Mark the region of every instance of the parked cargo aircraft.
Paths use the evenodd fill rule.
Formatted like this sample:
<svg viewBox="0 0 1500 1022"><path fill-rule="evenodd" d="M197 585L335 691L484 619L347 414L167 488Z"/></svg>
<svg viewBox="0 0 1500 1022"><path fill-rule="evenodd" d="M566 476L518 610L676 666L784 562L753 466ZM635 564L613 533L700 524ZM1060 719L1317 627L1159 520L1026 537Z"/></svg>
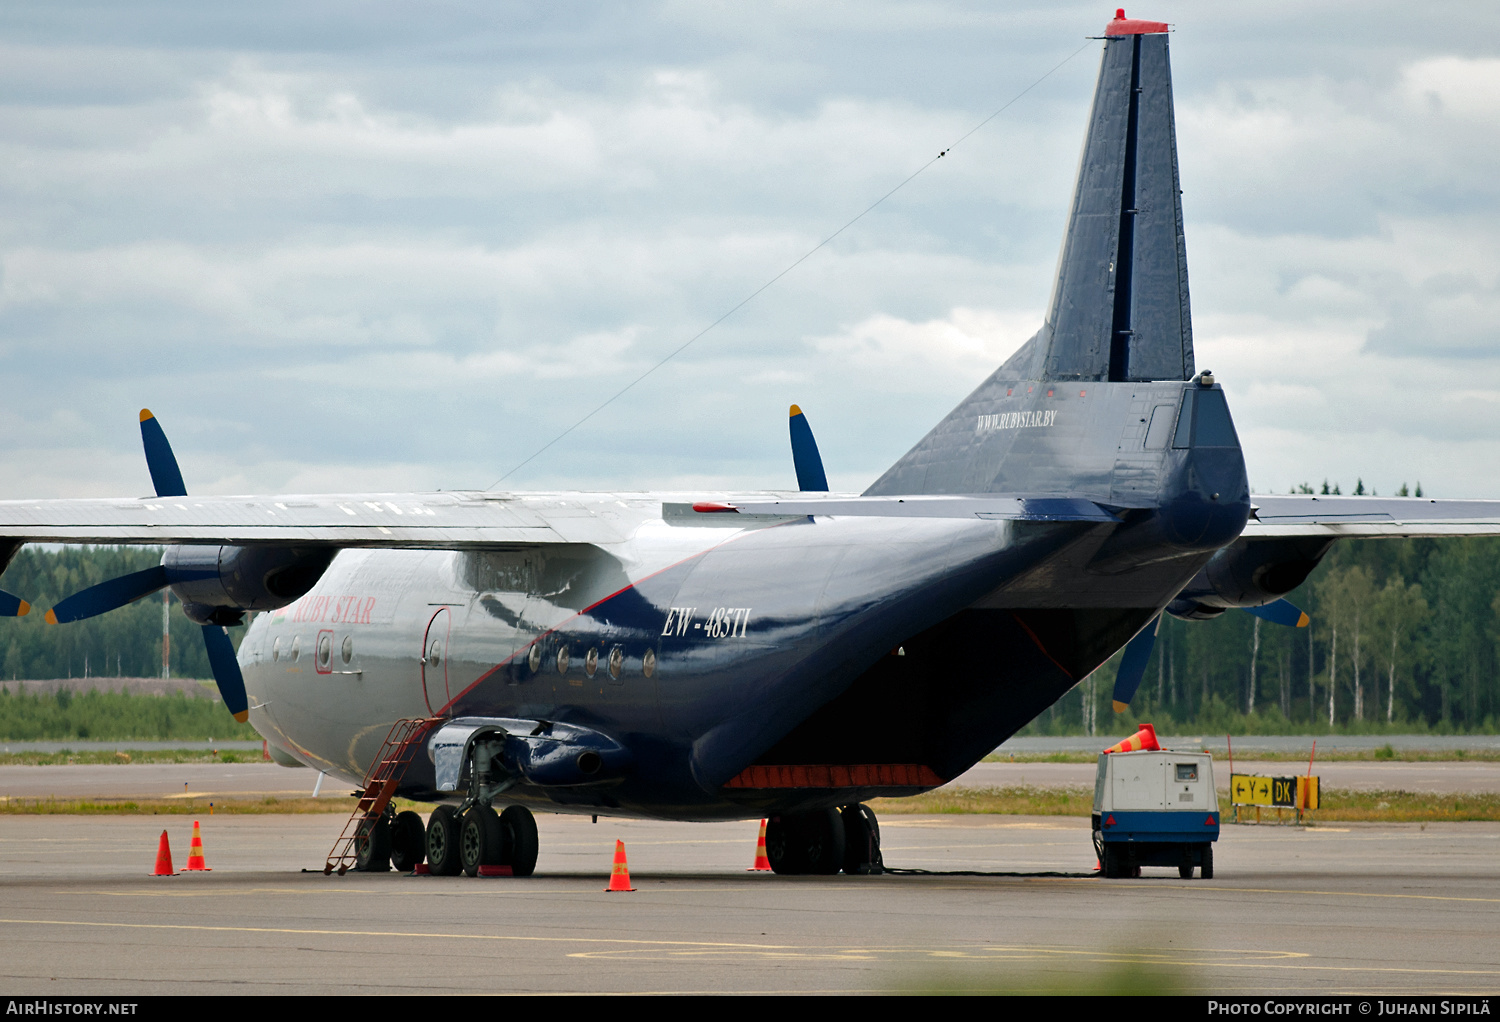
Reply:
<svg viewBox="0 0 1500 1022"><path fill-rule="evenodd" d="M767 493L391 493L191 498L157 421L143 411L141 427L156 495L145 499L0 501L0 565L24 542L166 544L161 566L76 593L48 613L65 624L169 586L202 629L226 704L267 738L277 757L358 783L395 720L440 717L399 786L403 795L439 803L426 825L413 812L385 818L361 841L362 868L410 867L426 857L435 873L498 864L529 874L538 854L533 810L690 820L770 817L767 852L780 873L878 870L878 828L865 799L916 794L955 778L1129 643L1114 698L1129 703L1160 613L1200 619L1241 607L1293 623L1300 614L1282 602L1340 536L1500 534L1500 502L1251 495L1224 388L1194 361L1165 24L1123 18L1110 24L1053 295L1041 330L862 494L829 494L805 418L791 418L798 491ZM235 657L224 628L257 611Z"/></svg>

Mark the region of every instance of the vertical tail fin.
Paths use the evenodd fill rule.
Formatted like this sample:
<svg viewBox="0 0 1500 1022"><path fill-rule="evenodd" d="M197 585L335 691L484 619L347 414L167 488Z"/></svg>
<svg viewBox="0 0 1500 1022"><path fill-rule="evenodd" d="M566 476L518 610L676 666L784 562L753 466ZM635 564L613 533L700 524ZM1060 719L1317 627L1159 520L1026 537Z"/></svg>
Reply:
<svg viewBox="0 0 1500 1022"><path fill-rule="evenodd" d="M1050 328L1044 367L1045 379L1115 381L1189 379L1194 369L1166 25L1117 19L1106 39L1094 103L1047 321Z"/></svg>
<svg viewBox="0 0 1500 1022"><path fill-rule="evenodd" d="M1175 409L1178 395L1166 381L1188 381L1195 373L1166 24L1125 19L1122 13L1108 26L1094 100L1050 305L1042 329L869 489L870 494L925 493L1042 492L1108 494L1119 484L1119 452L1156 447L1127 431L1144 424L1158 404ZM1155 489L1154 466L1147 487Z"/></svg>

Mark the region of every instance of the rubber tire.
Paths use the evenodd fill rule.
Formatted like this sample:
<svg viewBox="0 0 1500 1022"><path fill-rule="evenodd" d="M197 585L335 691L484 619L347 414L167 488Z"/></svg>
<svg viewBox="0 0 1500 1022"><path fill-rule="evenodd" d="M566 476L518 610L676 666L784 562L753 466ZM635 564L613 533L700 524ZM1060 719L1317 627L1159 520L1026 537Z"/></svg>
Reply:
<svg viewBox="0 0 1500 1022"><path fill-rule="evenodd" d="M508 847L497 814L493 808L487 805L472 806L464 813L459 825L459 856L463 871L470 877L477 877L480 866L501 865L507 860Z"/></svg>
<svg viewBox="0 0 1500 1022"><path fill-rule="evenodd" d="M451 805L439 805L432 812L426 830L426 857L430 871L433 875L454 876L461 872L462 866L459 856L459 830L457 812Z"/></svg>
<svg viewBox="0 0 1500 1022"><path fill-rule="evenodd" d="M392 837L390 824L383 818L375 821L371 824L363 824L356 837L355 844L356 860L354 868L359 872L387 872L390 868Z"/></svg>
<svg viewBox="0 0 1500 1022"><path fill-rule="evenodd" d="M879 874L883 872L883 861L880 851L880 836L878 820L873 811L865 803L840 807L840 813L844 828L845 848L842 867L844 873L851 875L864 875Z"/></svg>
<svg viewBox="0 0 1500 1022"><path fill-rule="evenodd" d="M1102 862L1104 878L1115 879L1124 877L1125 873L1122 850L1115 843L1105 843L1103 847Z"/></svg>
<svg viewBox="0 0 1500 1022"><path fill-rule="evenodd" d="M533 875L539 851L539 841L537 828L533 814L525 806L511 805L500 814L499 820L501 828L505 833L509 850L509 860L507 864L511 866L513 877L527 877Z"/></svg>
<svg viewBox="0 0 1500 1022"><path fill-rule="evenodd" d="M397 815L391 827L391 849L390 860L393 867L400 872L409 873L424 861L426 848L425 829L419 814L408 810Z"/></svg>
<svg viewBox="0 0 1500 1022"><path fill-rule="evenodd" d="M1213 849L1212 844L1204 844L1202 848L1200 871L1200 879L1212 879L1214 874L1213 857Z"/></svg>
<svg viewBox="0 0 1500 1022"><path fill-rule="evenodd" d="M767 855L773 870L781 874L797 875L802 874L835 875L843 868L845 848L844 822L837 808L828 808L807 813L773 816L767 820Z"/></svg>
<svg viewBox="0 0 1500 1022"><path fill-rule="evenodd" d="M801 872L800 865L796 860L792 850L788 824L789 817L774 815L767 819L766 840L767 859L773 871L778 874L791 875Z"/></svg>

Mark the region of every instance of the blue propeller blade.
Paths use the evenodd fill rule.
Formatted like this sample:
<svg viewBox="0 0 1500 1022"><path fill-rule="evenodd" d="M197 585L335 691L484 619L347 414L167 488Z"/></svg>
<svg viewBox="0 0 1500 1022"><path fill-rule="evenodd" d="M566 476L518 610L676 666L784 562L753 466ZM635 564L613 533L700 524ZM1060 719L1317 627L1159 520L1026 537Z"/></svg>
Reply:
<svg viewBox="0 0 1500 1022"><path fill-rule="evenodd" d="M16 596L0 590L0 616L24 616L30 611L30 603Z"/></svg>
<svg viewBox="0 0 1500 1022"><path fill-rule="evenodd" d="M790 438L799 491L807 492L825 492L829 489L821 457L809 424L801 409L795 404L790 406Z"/></svg>
<svg viewBox="0 0 1500 1022"><path fill-rule="evenodd" d="M1142 679L1160 626L1161 616L1159 615L1150 621L1127 645L1117 673L1113 694L1113 708L1116 713L1124 713L1136 692Z"/></svg>
<svg viewBox="0 0 1500 1022"><path fill-rule="evenodd" d="M145 455L157 497L186 496L187 492L177 461L163 430L149 409L142 409L140 413L140 426Z"/></svg>
<svg viewBox="0 0 1500 1022"><path fill-rule="evenodd" d="M160 590L170 583L165 567L156 566L145 570L108 580L67 597L47 612L45 619L50 624L67 623L95 616L128 604Z"/></svg>
<svg viewBox="0 0 1500 1022"><path fill-rule="evenodd" d="M244 723L248 718L248 701L243 678L232 643L224 628L216 625L203 625L202 629L204 640L215 681L226 706L237 721Z"/></svg>
<svg viewBox="0 0 1500 1022"><path fill-rule="evenodd" d="M1307 614L1283 598L1262 606L1240 608L1251 614L1276 624L1291 627L1307 627L1311 619Z"/></svg>

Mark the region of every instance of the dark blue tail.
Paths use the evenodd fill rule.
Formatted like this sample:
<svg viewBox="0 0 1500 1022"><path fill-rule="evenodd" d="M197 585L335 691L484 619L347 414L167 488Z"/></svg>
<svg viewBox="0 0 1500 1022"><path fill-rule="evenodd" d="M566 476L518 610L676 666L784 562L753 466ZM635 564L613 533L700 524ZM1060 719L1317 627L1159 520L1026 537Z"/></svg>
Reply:
<svg viewBox="0 0 1500 1022"><path fill-rule="evenodd" d="M1091 116L1050 306L1042 330L866 491L871 494L1016 492L1082 494L1129 503L1154 491L1162 421L1175 417L1181 385L1195 374L1166 25L1116 20L1106 38Z"/></svg>

